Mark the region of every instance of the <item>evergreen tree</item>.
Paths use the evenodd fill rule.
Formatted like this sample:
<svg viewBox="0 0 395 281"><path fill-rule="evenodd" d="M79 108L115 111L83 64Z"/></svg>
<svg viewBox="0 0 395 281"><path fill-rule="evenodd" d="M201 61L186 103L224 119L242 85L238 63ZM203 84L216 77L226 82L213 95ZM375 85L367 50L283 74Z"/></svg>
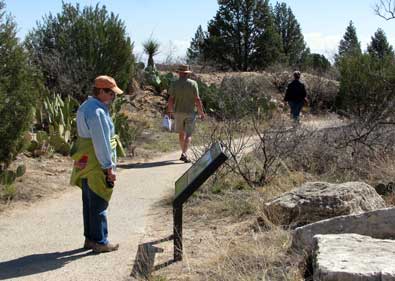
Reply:
<svg viewBox="0 0 395 281"><path fill-rule="evenodd" d="M306 45L304 39L300 26L293 13L290 7L287 7L286 3L277 3L274 9L275 22L277 29L281 36L282 42L282 50L288 61L289 65L294 65L300 62L303 56L306 49Z"/></svg>
<svg viewBox="0 0 395 281"><path fill-rule="evenodd" d="M92 83L95 77L102 74L106 74L114 77L121 88L126 89L132 74L134 64L133 45L130 39L126 34L126 28L124 23L118 16L108 12L105 6L88 6L82 9L78 4L74 5L63 2L62 11L56 15L49 14L43 18L43 22L38 24L36 28L27 36L26 45L31 54L33 61L41 70L45 78L45 84L50 91L59 93L63 96L71 95L82 102L92 91Z"/></svg>
<svg viewBox="0 0 395 281"><path fill-rule="evenodd" d="M206 43L204 55L209 59L223 67L229 67L234 70L247 70L249 65L249 55L252 46L251 37L253 30L253 11L255 7L255 0L221 0L219 3L219 8L215 17L208 23L208 38Z"/></svg>
<svg viewBox="0 0 395 281"><path fill-rule="evenodd" d="M272 12L268 1L264 0L219 0L219 8L215 17L209 22L207 36L203 49L203 53L204 57L222 68L227 68L244 71L251 69L262 68L271 63L276 59L278 52L275 51L279 46L280 42L274 28L272 20Z"/></svg>
<svg viewBox="0 0 395 281"><path fill-rule="evenodd" d="M367 49L369 54L373 57L380 59L383 59L387 57L394 57L394 53L393 48L388 42L387 38L383 30L379 28L371 39L371 43L369 44Z"/></svg>
<svg viewBox="0 0 395 281"><path fill-rule="evenodd" d="M362 53L360 43L357 36L356 29L352 21L351 20L341 41L338 49L338 54L335 58L337 64L342 57L357 55L361 55Z"/></svg>
<svg viewBox="0 0 395 281"><path fill-rule="evenodd" d="M199 25L194 37L191 42L190 46L187 50L187 62L190 64L195 64L204 63L204 45L206 37L205 33L204 33L201 25Z"/></svg>
<svg viewBox="0 0 395 281"><path fill-rule="evenodd" d="M331 65L329 61L324 55L315 53L311 53L313 54L308 54L305 60L303 61L302 68L307 69L312 69L320 73L326 72L330 69Z"/></svg>
<svg viewBox="0 0 395 281"><path fill-rule="evenodd" d="M0 0L0 96L0 134L2 138L0 148L0 169L6 167L19 151L22 143L21 139L24 132L28 130L32 120L33 107L35 103L37 92L41 89L38 77L35 71L30 66L26 55L16 36L17 27L11 16L6 14L4 1Z"/></svg>
<svg viewBox="0 0 395 281"><path fill-rule="evenodd" d="M280 35L277 31L274 21L274 18L272 8L269 3L269 0L259 0L257 3L256 13L254 18L254 22L256 29L254 41L255 49L253 56L254 60L254 64L256 68L264 68L274 63L282 60L282 43Z"/></svg>

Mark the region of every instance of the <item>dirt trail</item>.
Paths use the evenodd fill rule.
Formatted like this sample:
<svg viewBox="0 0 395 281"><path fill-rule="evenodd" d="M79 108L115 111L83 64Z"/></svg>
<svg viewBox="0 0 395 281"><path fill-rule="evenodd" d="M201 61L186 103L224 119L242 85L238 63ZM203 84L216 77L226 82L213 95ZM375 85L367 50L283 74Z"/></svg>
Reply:
<svg viewBox="0 0 395 281"><path fill-rule="evenodd" d="M0 249L0 280L107 280L124 280L130 275L133 265L138 245L143 236L146 225L150 218L153 204L163 198L174 190L174 182L190 165L175 161L179 157L178 152L164 155L147 163L131 165L120 170L118 174L119 179L108 210L109 230L109 239L116 243L120 243L120 249L116 252L97 255L81 249L83 243L82 208L81 192L78 188L55 199L40 202L30 207L3 213L0 218L0 235L2 239Z"/></svg>

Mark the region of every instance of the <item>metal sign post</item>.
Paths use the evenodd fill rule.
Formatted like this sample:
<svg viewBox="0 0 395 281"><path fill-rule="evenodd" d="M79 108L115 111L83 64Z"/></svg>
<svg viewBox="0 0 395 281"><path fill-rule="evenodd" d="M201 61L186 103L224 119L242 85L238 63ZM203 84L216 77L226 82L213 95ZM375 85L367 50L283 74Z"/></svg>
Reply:
<svg viewBox="0 0 395 281"><path fill-rule="evenodd" d="M173 202L173 214L174 224L173 228L174 250L174 261L181 261L183 254L182 231L182 220L183 205L194 192L218 169L228 158L224 149L221 144L215 142L211 147L203 156L176 181L175 186L175 198Z"/></svg>

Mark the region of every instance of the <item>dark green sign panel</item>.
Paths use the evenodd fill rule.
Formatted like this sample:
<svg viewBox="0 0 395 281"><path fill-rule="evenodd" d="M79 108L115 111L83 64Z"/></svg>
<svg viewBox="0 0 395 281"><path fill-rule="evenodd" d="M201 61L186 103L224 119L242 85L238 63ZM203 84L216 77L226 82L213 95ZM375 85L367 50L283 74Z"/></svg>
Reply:
<svg viewBox="0 0 395 281"><path fill-rule="evenodd" d="M201 158L176 181L175 186L175 200L182 197L186 197L184 201L188 198L187 194L189 194L188 189L190 190L193 189L192 193L194 192L195 187L199 187L210 175L214 173L217 168L224 162L228 159L225 153L223 147L218 143L214 143L211 147Z"/></svg>

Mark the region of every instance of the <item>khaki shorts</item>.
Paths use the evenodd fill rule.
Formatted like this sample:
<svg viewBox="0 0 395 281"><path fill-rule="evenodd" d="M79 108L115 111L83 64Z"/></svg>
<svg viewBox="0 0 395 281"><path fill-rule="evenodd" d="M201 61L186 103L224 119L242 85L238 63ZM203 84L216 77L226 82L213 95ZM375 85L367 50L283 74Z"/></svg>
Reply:
<svg viewBox="0 0 395 281"><path fill-rule="evenodd" d="M196 114L194 113L185 113L177 112L179 113L174 113L175 122L175 126L174 128L175 132L183 132L183 131L189 136L191 136L194 130L195 126L196 118Z"/></svg>

